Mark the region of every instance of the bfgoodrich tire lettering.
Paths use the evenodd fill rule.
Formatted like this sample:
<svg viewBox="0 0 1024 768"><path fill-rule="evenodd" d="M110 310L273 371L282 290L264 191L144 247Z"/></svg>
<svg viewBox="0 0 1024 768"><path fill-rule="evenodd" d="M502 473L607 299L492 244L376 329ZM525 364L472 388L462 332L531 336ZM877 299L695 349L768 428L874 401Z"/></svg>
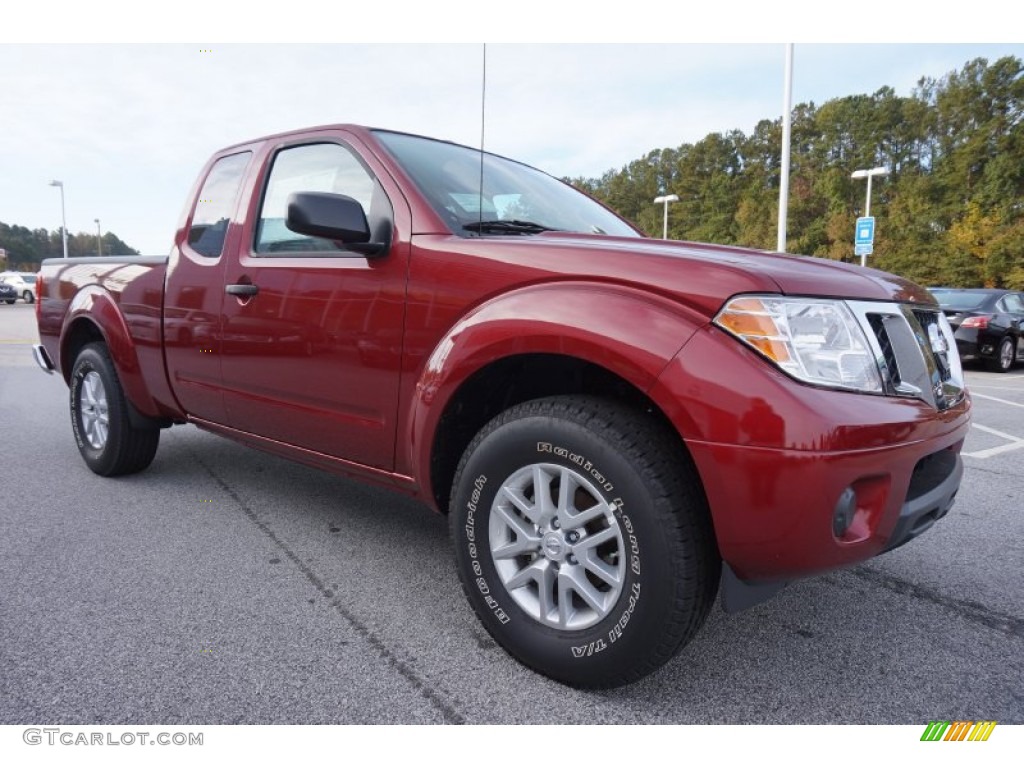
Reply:
<svg viewBox="0 0 1024 768"><path fill-rule="evenodd" d="M694 471L677 439L658 421L641 412L598 398L568 396L528 402L511 408L488 424L468 446L455 476L450 517L459 575L469 602L490 634L517 659L547 676L580 687L612 687L632 682L660 667L690 640L705 620L717 590L720 567L703 494Z"/></svg>
<svg viewBox="0 0 1024 768"><path fill-rule="evenodd" d="M83 347L75 361L70 382L70 407L73 432L81 455L91 470L99 475L110 476L134 473L146 468L153 460L159 441L159 429L140 429L132 426L129 417L128 405L114 367L103 344L95 343Z"/></svg>

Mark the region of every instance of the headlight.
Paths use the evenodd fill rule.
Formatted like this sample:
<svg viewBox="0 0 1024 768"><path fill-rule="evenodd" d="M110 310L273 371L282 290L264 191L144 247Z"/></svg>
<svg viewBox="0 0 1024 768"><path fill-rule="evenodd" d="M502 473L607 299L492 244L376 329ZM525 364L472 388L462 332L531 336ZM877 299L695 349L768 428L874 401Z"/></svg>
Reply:
<svg viewBox="0 0 1024 768"><path fill-rule="evenodd" d="M876 361L862 329L845 303L838 300L773 296L740 296L729 301L715 318L714 323L759 352L793 377L812 384L881 394L884 390Z"/></svg>

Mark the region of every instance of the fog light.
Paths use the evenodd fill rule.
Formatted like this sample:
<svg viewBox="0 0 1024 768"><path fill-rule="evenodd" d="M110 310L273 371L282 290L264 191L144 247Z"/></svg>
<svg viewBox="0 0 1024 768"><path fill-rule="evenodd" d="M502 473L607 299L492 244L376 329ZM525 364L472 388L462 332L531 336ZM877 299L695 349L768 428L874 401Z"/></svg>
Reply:
<svg viewBox="0 0 1024 768"><path fill-rule="evenodd" d="M857 506L857 497L855 492L852 487L847 487L840 495L834 509L833 526L833 531L836 538L841 538L849 528L853 521Z"/></svg>

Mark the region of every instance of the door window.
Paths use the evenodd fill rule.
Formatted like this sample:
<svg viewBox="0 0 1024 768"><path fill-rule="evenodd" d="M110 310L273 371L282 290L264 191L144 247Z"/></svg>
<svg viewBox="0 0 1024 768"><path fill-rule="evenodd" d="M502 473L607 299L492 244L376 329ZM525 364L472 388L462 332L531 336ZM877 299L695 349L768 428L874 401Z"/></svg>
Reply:
<svg viewBox="0 0 1024 768"><path fill-rule="evenodd" d="M298 192L323 192L346 195L361 203L373 233L376 229L375 224L390 207L378 182L349 149L337 144L313 144L283 149L274 159L262 204L256 234L255 251L260 254L274 254L284 252L345 252L344 244L294 232L285 225L288 196Z"/></svg>

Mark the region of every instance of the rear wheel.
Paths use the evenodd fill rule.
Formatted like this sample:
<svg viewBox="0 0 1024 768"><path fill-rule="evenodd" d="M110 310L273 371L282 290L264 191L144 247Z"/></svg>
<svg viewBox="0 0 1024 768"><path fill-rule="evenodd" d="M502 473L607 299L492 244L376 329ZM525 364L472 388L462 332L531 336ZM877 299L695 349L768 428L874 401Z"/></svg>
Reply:
<svg viewBox="0 0 1024 768"><path fill-rule="evenodd" d="M152 462L159 443L159 429L140 429L131 424L128 405L114 367L105 346L99 342L84 346L76 359L72 372L70 386L70 406L73 431L81 455L91 470L99 475L110 476L134 473L146 468Z"/></svg>
<svg viewBox="0 0 1024 768"><path fill-rule="evenodd" d="M1005 373L1011 370L1015 359L1016 353L1015 347L1013 339L1008 336L1001 339L996 356L986 361L987 366L990 370L1001 373Z"/></svg>
<svg viewBox="0 0 1024 768"><path fill-rule="evenodd" d="M558 397L516 405L489 423L468 446L455 477L450 517L459 574L469 601L489 633L518 660L548 676L578 687L605 688L633 682L661 666L692 638L704 621L716 595L720 567L705 499L697 477L677 440L659 421L616 403L590 397Z"/></svg>

